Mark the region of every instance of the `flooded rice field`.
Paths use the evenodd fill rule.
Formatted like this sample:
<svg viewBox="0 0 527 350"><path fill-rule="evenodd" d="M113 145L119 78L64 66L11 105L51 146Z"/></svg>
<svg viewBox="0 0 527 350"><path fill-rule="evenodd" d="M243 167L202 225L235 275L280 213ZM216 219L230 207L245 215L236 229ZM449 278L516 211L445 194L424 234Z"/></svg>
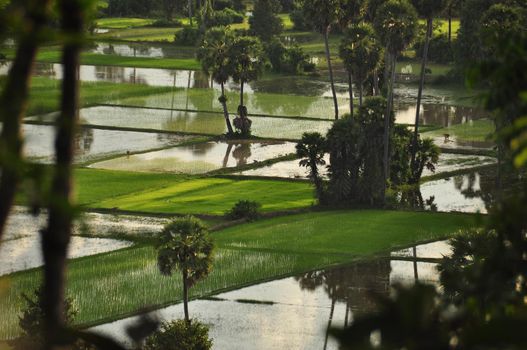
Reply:
<svg viewBox="0 0 527 350"><path fill-rule="evenodd" d="M132 236L144 234L150 234L153 232L159 232L168 221L168 219L143 216L123 215L111 214L89 213L84 213L77 221L74 227L73 235L86 235L100 237L107 237L115 234ZM14 207L8 219L6 230L3 241L8 241L26 237L36 237L41 228L45 227L46 221L46 215L43 213L34 217L25 207Z"/></svg>
<svg viewBox="0 0 527 350"><path fill-rule="evenodd" d="M136 43L131 44L123 43L116 43L94 42L86 51L91 53L105 55L116 55L126 57L166 58L195 58L195 50L187 50L183 48L168 44L166 45L159 45Z"/></svg>
<svg viewBox="0 0 527 350"><path fill-rule="evenodd" d="M328 327L333 326L339 327L352 322L353 318L375 310L376 306L371 297L371 291L388 296L394 284L413 284L417 280L438 286L439 276L435 263L419 261L423 258L436 258L450 253L450 247L444 241L416 247L418 259L405 255L406 250L396 253L389 259L382 259L358 262L345 266L310 272L216 295L212 298L192 301L189 306L191 316L210 326L210 334L213 339L214 349L246 349L248 344L254 349L338 349L338 343L327 334ZM137 316L91 328L96 332L113 337L127 345L125 328L137 320ZM162 320L171 320L183 317L182 305L180 304L157 311L156 315Z"/></svg>
<svg viewBox="0 0 527 350"><path fill-rule="evenodd" d="M75 258L103 253L131 246L131 242L107 238L116 235L129 237L159 232L168 221L168 219L140 216L118 215L91 213L85 213L75 222L72 239L69 249L69 258ZM14 272L37 267L43 265L40 244L40 232L46 225L47 216L43 213L33 216L25 207L14 207L8 219L5 234L0 247L0 276Z"/></svg>
<svg viewBox="0 0 527 350"><path fill-rule="evenodd" d="M40 240L40 236L34 235L35 236L15 239L3 242L0 246L0 276L11 273L28 269L39 267L43 265L43 260ZM72 259L92 255L113 251L131 246L131 242L113 239L103 238L92 238L73 236L68 249L68 258Z"/></svg>
<svg viewBox="0 0 527 350"><path fill-rule="evenodd" d="M192 139L190 136L157 133L137 132L127 132L115 130L104 130L89 128L81 128L77 134L75 140L75 163L83 163L103 158L124 154L173 146ZM25 140L24 153L30 160L42 163L52 163L54 160L54 144L55 131L53 126L24 124L23 131Z"/></svg>
<svg viewBox="0 0 527 350"><path fill-rule="evenodd" d="M472 155L465 155L446 153L442 153L440 156L434 172L427 169L423 170L423 176L429 176L442 173L455 171L492 164L496 163L496 159L491 157ZM299 159L275 163L271 165L260 167L255 169L251 169L234 173L237 175L252 176L275 177L308 179L309 169L299 166ZM327 178L327 167L323 166L319 169L322 176ZM324 160L328 165L330 162L329 155L325 155Z"/></svg>
<svg viewBox="0 0 527 350"><path fill-rule="evenodd" d="M175 132L197 133L208 135L220 135L226 132L225 121L223 115L214 113L204 113L163 110L100 106L80 110L81 123L92 125L125 128L131 128ZM300 139L304 132L318 132L325 133L332 126L332 121L310 120L298 120L287 118L263 117L252 117L252 132L254 136L270 138L293 139ZM56 114L51 114L29 118L33 120L55 122Z"/></svg>
<svg viewBox="0 0 527 350"><path fill-rule="evenodd" d="M209 142L172 148L159 151L127 156L93 164L91 167L103 169L141 171L148 172L164 172L190 174L200 174L223 168L244 166L287 155L295 152L295 144L290 142L268 142L231 141L227 142Z"/></svg>

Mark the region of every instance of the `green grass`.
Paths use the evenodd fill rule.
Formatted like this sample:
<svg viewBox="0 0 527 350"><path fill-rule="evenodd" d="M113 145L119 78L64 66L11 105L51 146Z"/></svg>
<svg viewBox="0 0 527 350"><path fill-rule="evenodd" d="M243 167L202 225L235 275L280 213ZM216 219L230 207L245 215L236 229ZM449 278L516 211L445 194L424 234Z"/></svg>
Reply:
<svg viewBox="0 0 527 350"><path fill-rule="evenodd" d="M79 204L86 206L90 206L94 203L120 196L126 195L131 193L147 191L151 189L159 189L183 181L187 177L167 174L155 174L114 171L91 169L76 169L74 174L76 184L77 200Z"/></svg>
<svg viewBox="0 0 527 350"><path fill-rule="evenodd" d="M118 100L132 97L145 96L167 92L172 88L164 87L150 87L145 85L141 85L103 82L86 82L81 84L81 103L83 107L91 106L102 103L109 103L114 100ZM42 77L33 77L30 92L30 100L27 115L33 115L57 111L59 108L59 103L61 81ZM0 86L2 86L1 82L6 78L0 76Z"/></svg>
<svg viewBox="0 0 527 350"><path fill-rule="evenodd" d="M191 296L196 297L209 295L222 290L232 289L281 276L297 274L306 271L349 261L420 241L443 237L475 223L473 215L379 211L339 211L303 214L267 220L235 227L212 234L217 246L213 270L209 277L191 289ZM156 252L149 246L136 246L131 248L102 255L74 260L69 263L67 294L75 299L79 312L76 319L78 324L94 324L116 319L139 311L144 307L156 307L180 301L182 295L180 277L162 277L156 267ZM0 278L0 283L6 287L0 298L0 309L4 312L0 322L0 339L18 334L17 317L23 307L21 293L30 291L36 288L41 278L39 270L31 270Z"/></svg>
<svg viewBox="0 0 527 350"><path fill-rule="evenodd" d="M116 66L125 67L148 68L197 70L201 70L201 65L195 58L159 58L137 57L130 57L115 55L108 55L85 52L81 56L81 63L86 65L105 66ZM61 52L59 48L55 47L47 47L40 50L37 56L37 61L47 63L61 63ZM13 59L15 54L14 50L10 49L4 52L8 59Z"/></svg>
<svg viewBox="0 0 527 350"><path fill-rule="evenodd" d="M134 27L132 28L127 28L112 30L107 33L103 33L95 35L95 39L141 42L174 42L175 33L183 29L180 27Z"/></svg>
<svg viewBox="0 0 527 350"><path fill-rule="evenodd" d="M260 221L246 225L227 229L215 234L215 239L221 247L264 250L292 253L329 254L362 255L380 251L385 251L396 246L407 244L412 241L434 239L447 235L463 227L467 228L474 223L472 215L394 211L358 210L354 211L334 211L302 214L291 217L281 217L270 220Z"/></svg>
<svg viewBox="0 0 527 350"><path fill-rule="evenodd" d="M115 29L120 29L134 27L142 27L150 25L155 21L153 19L137 18L102 18L95 21L98 28Z"/></svg>
<svg viewBox="0 0 527 350"><path fill-rule="evenodd" d="M424 136L441 137L445 134L450 134L450 137L462 141L473 141L480 142L489 140L489 136L494 132L495 128L494 122L489 119L482 119L473 121L463 124L459 124L431 131L423 134Z"/></svg>
<svg viewBox="0 0 527 350"><path fill-rule="evenodd" d="M303 208L308 207L314 203L313 192L311 185L305 182L299 182L268 180L236 180L220 178L196 178L172 184L162 188L153 188L92 203L91 206L103 208L118 208L122 210L157 213L190 214L204 214L221 215L230 208L239 200L252 200L262 204L262 211L267 212ZM111 186L105 186L110 194L112 191Z"/></svg>

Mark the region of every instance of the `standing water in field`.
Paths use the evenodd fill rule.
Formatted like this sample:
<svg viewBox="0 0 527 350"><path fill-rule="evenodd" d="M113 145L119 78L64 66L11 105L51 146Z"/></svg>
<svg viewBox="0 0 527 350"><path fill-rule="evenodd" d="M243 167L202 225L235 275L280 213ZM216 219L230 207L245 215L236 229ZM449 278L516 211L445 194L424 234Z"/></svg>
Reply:
<svg viewBox="0 0 527 350"><path fill-rule="evenodd" d="M394 252L391 258L359 262L345 266L318 271L314 271L237 290L216 295L212 298L193 301L188 305L194 317L210 326L210 335L213 339L215 349L246 349L250 343L250 349L338 349L338 343L327 334L328 327L349 325L355 317L375 310L376 306L371 297L371 291L384 296L390 295L391 285L396 283L411 284L417 280L438 285L439 276L434 263L420 259L434 259L450 253L450 247L444 243L435 243L416 247L417 253L415 257L406 250ZM137 316L91 328L95 331L113 337L122 342L126 342L125 327L134 322ZM158 316L165 321L182 317L182 305L175 305L158 311Z"/></svg>

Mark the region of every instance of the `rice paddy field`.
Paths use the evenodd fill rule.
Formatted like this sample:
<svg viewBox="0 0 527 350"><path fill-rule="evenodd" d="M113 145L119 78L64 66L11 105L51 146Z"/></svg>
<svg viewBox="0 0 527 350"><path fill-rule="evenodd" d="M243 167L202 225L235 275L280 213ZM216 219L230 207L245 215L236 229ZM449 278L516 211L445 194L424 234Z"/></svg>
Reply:
<svg viewBox="0 0 527 350"><path fill-rule="evenodd" d="M225 230L212 234L217 246L213 272L208 278L191 289L192 297L209 295L214 292L237 288L265 280L344 262L403 246L418 241L444 237L475 223L475 217L470 215L372 211L340 211L303 214L272 219ZM177 277L163 277L158 273L155 250L151 246L137 245L136 246L89 258L82 258L71 261L68 270L68 295L74 298L79 309L76 323L84 325L102 323L135 313L146 306L157 307L180 301L181 285ZM9 285L4 295L0 296L0 306L5 312L0 322L0 337L4 339L17 335L17 315L23 304L19 293L37 288L40 278L40 270L28 270L0 278L1 285ZM387 231L381 227L391 227ZM347 242L344 246L337 242Z"/></svg>
<svg viewBox="0 0 527 350"><path fill-rule="evenodd" d="M326 133L333 123L333 103L326 74L322 37L316 33L295 31L290 16L280 15L286 30L282 36L286 42L299 44L308 54L319 57L317 74L293 76L267 72L259 80L246 85L244 99L252 121L252 138L248 140L227 140L219 87L202 72L193 47L178 47L172 41L181 27L155 28L151 18L108 18L96 20L99 30L82 55L80 129L76 138L75 193L76 201L94 224L77 239L119 239L113 248L93 247L91 256L72 255L68 265L67 295L74 299L79 312L75 322L80 327L96 325L176 303L181 301L182 288L179 276L164 277L159 273L153 240L162 225L171 217L192 214L202 217L214 228L215 258L211 275L191 289L191 298L208 297L222 292L374 256L390 257L390 252L418 243L447 238L461 230L479 225L485 220L475 212L486 212L490 182L480 167L494 165L495 158L472 154L465 155L443 154L438 165L440 175L429 173L420 188L424 199L432 198L438 212L375 210L342 210L318 211L313 189L294 154L296 141L306 132ZM493 129L488 117L475 100L477 93L458 86L427 86L424 91L421 120L424 136L432 137L440 147L465 151L480 147L489 150L492 146L485 137ZM31 88L29 108L23 129L26 142L25 153L30 161L40 163L47 174L54 159L52 149L61 79L60 52L59 47L49 46L40 51ZM19 335L18 317L25 304L21 295L37 288L42 278L39 264L28 264L0 276L0 340ZM413 124L417 86L403 83L396 86L396 121L402 124ZM223 214L241 199L260 202L263 217L252 223L228 223ZM12 233L1 254L16 255L23 243L38 250L36 235ZM349 112L348 86L338 58L336 65L338 102L341 116ZM226 85L231 120L240 100L239 85L230 81ZM411 60L399 63L397 70L419 72L418 62ZM431 63L432 76L446 75L451 66ZM341 35L335 34L329 39L335 59ZM25 216L16 211L11 228L24 221ZM8 70L8 64L0 68L0 90ZM18 193L17 205L28 204L26 193ZM446 33L446 21L441 20L436 33ZM15 52L10 48L1 51L10 59ZM41 227L45 219L43 214L35 219ZM246 21L234 27L245 30L248 26ZM454 37L460 21L453 21Z"/></svg>

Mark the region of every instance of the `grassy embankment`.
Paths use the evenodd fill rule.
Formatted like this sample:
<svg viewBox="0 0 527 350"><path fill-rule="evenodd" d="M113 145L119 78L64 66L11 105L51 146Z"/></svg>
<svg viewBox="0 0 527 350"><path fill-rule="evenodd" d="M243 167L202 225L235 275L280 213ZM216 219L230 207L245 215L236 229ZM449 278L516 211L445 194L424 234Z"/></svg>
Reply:
<svg viewBox="0 0 527 350"><path fill-rule="evenodd" d="M116 66L125 67L148 68L171 69L196 70L200 70L201 66L197 60L193 58L159 58L137 57L132 57L109 54L108 55L88 52L83 52L81 56L81 64L87 65L104 66ZM46 63L61 63L61 52L59 47L51 46L40 49L36 61ZM4 53L8 59L13 59L15 52L11 49L5 49Z"/></svg>
<svg viewBox="0 0 527 350"><path fill-rule="evenodd" d="M153 94L157 94L164 93L171 90L171 88L165 87L151 87L143 85L102 82L85 82L81 84L81 102L83 107L87 107L103 103L108 103L115 99L124 99L134 97L144 97ZM61 82L58 80L40 77L33 77L30 92L30 100L27 115L32 115L56 111L59 109ZM0 77L0 90L1 90L5 77Z"/></svg>
<svg viewBox="0 0 527 350"><path fill-rule="evenodd" d="M206 296L222 290L232 289L266 280L354 260L420 241L446 237L460 229L475 224L473 215L381 211L363 211L344 211L309 213L260 221L231 228L213 234L217 246L213 272L209 277L191 290L192 297ZM180 301L181 297L181 285L178 277L162 277L157 269L155 249L147 245L139 245L132 248L92 257L78 259L70 262L68 272L68 296L75 298L79 310L77 324L94 324L112 320L137 312L145 306L156 307ZM23 306L20 294L35 289L41 279L39 270L30 270L1 278L0 283L9 286L0 297L0 308L4 311L0 323L0 338L12 336L17 332L17 315Z"/></svg>

